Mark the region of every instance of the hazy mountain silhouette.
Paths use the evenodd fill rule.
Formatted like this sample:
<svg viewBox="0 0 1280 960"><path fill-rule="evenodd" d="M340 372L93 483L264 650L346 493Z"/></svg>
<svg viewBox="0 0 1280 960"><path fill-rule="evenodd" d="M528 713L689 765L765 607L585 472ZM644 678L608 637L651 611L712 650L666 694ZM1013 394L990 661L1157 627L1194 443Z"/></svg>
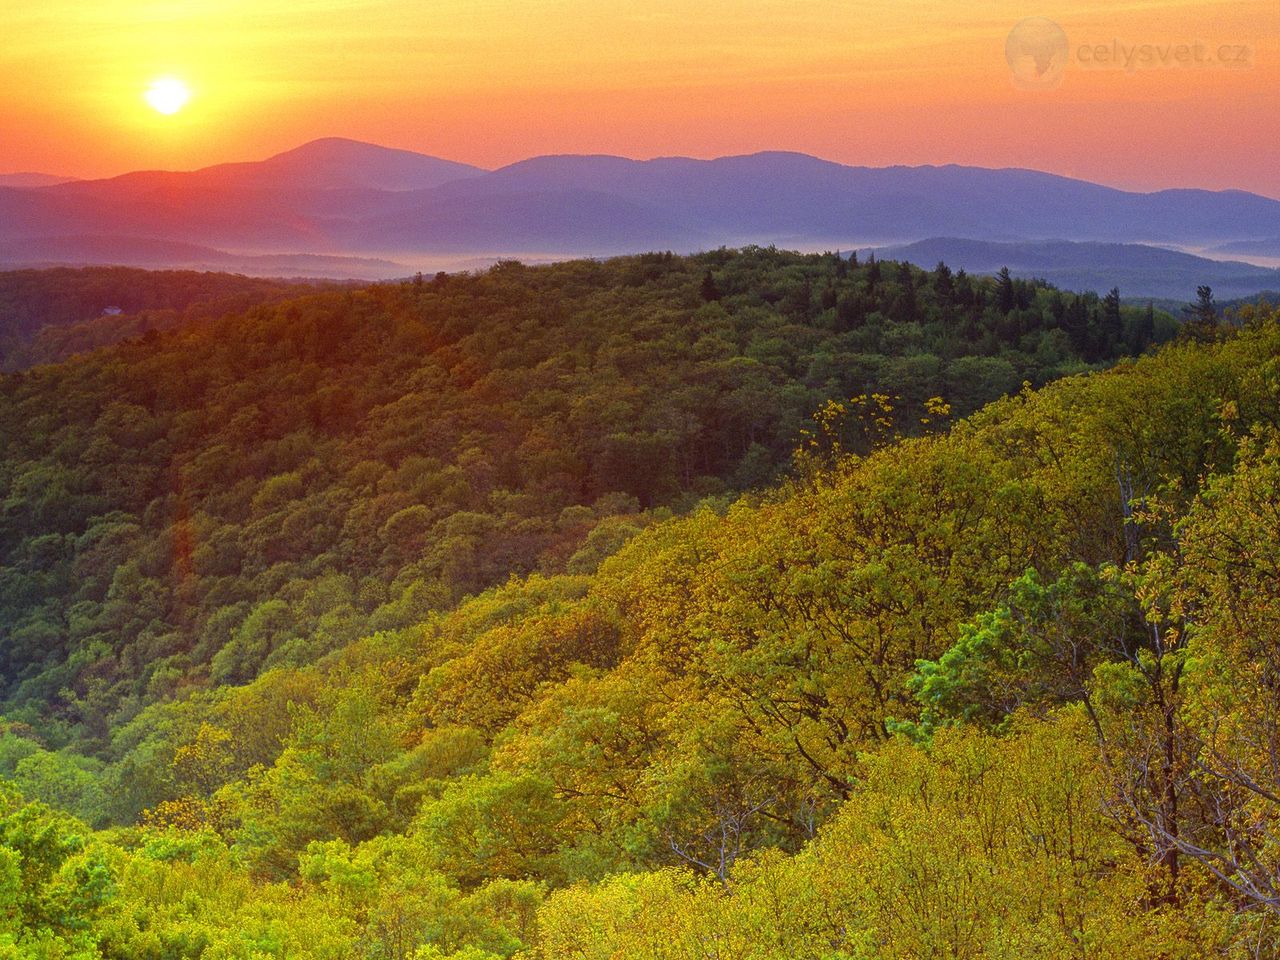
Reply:
<svg viewBox="0 0 1280 960"><path fill-rule="evenodd" d="M640 161L608 156L543 156L489 171L428 156L335 138L316 141L263 161L217 165L192 172L147 172L33 188L0 187L0 242L63 237L145 237L221 248L241 253L376 254L402 260L429 254L481 257L503 255L600 255L655 248L680 251L752 243L834 248L905 243L942 235L1006 242L1056 240L1164 244L1203 248L1280 235L1280 201L1240 191L1169 190L1140 194L1031 170L941 166L855 168L796 153L773 152L708 160L669 158Z"/></svg>
<svg viewBox="0 0 1280 960"><path fill-rule="evenodd" d="M44 238L0 242L0 269L23 267L106 265L159 269L181 269L225 271L261 277L300 276L322 278L376 280L402 277L412 272L408 266L387 260L318 254L295 254L287 253L252 255L232 253L204 246L176 241L129 237L81 237Z"/></svg>
<svg viewBox="0 0 1280 960"><path fill-rule="evenodd" d="M1280 236L1273 237L1250 239L1233 241L1218 245L1212 248L1211 252L1229 255L1245 256L1280 259Z"/></svg>
<svg viewBox="0 0 1280 960"><path fill-rule="evenodd" d="M486 171L476 167L404 150L392 149L342 138L323 138L274 156L264 161L222 164L198 171L197 176L208 181L248 186L258 189L336 189L402 191L432 188L447 182L483 175Z"/></svg>
<svg viewBox="0 0 1280 960"><path fill-rule="evenodd" d="M704 232L744 234L744 239L846 240L857 237L911 240L940 235L977 236L987 239L1069 239L1195 242L1212 238L1239 239L1248 225L1280 223L1280 202L1241 191L1166 190L1153 193L1133 193L1070 178L1023 169L988 169L953 165L875 168L846 166L795 153L764 153L706 161L672 158L643 161L587 156L541 157L508 166L483 177L444 185L438 192L469 196L576 187L675 210Z"/></svg>
<svg viewBox="0 0 1280 960"><path fill-rule="evenodd" d="M698 229L684 216L660 206L631 200L613 193L583 189L530 187L508 191L461 194L441 190L412 195L414 201L365 220L354 237L359 247L366 250L394 250L417 249L455 253L495 250L598 253L618 253L667 247L702 248L724 244L715 233Z"/></svg>
<svg viewBox="0 0 1280 960"><path fill-rule="evenodd" d="M1125 298L1194 299L1197 285L1209 283L1220 298L1241 297L1280 284L1280 271L1237 261L1213 260L1178 251L1144 245L1091 242L1045 241L1006 243L957 238L932 238L911 244L877 249L876 255L888 259L903 259L929 269L941 261L973 273L994 274L1006 266L1016 275L1040 277L1068 290L1105 290L1117 285Z"/></svg>
<svg viewBox="0 0 1280 960"><path fill-rule="evenodd" d="M0 187L31 188L49 186L63 183L72 182L75 178L61 176L35 172L18 172L6 174L0 174Z"/></svg>

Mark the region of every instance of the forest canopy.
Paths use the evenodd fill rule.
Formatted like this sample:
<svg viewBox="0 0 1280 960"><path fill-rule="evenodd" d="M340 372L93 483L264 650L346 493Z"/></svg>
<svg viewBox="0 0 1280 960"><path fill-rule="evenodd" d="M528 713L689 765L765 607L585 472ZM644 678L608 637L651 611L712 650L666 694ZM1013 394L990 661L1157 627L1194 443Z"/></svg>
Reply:
<svg viewBox="0 0 1280 960"><path fill-rule="evenodd" d="M56 362L133 337L239 313L259 304L299 297L338 285L327 281L261 279L232 274L175 270L157 271L120 267L59 268L0 271L0 371L15 371L42 363Z"/></svg>
<svg viewBox="0 0 1280 960"><path fill-rule="evenodd" d="M14 956L502 958L815 958L1276 956L1280 863L1274 632L1280 621L1280 316L1247 307L1230 330L1207 323L1135 361L1174 326L1154 312L1028 283L760 250L525 267L315 295L1 380L6 718L0 737L0 884Z"/></svg>
<svg viewBox="0 0 1280 960"><path fill-rule="evenodd" d="M1149 313L1008 278L991 281L891 264L756 249L683 258L660 254L532 269L510 262L477 276L448 276L272 303L0 379L0 690L8 716L36 725L52 743L100 755L116 730L149 704L187 695L191 689L249 681L266 668L310 662L371 632L408 626L514 574L586 572L659 512L765 485L790 468L793 449L806 429L816 454L863 450L880 434L931 428L1018 388L1141 350L1161 334ZM813 415L830 403L875 396L877 409ZM173 296L178 274L151 281ZM184 276L198 288L210 275Z"/></svg>

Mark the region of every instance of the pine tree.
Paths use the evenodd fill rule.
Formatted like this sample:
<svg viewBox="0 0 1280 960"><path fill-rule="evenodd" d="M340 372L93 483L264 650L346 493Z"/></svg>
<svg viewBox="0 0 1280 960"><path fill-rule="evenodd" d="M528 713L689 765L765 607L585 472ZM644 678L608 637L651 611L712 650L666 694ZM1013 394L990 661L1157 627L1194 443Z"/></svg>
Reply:
<svg viewBox="0 0 1280 960"><path fill-rule="evenodd" d="M1184 309L1185 319L1183 326L1183 336L1194 340L1203 341L1213 340L1217 337L1219 328L1219 318L1217 308L1214 302L1211 287L1207 285L1198 285L1197 290L1197 301Z"/></svg>
<svg viewBox="0 0 1280 960"><path fill-rule="evenodd" d="M1101 336L1100 351L1104 354L1110 354L1121 341L1123 333L1123 325L1120 294L1118 287L1113 287L1104 298L1101 322Z"/></svg>
<svg viewBox="0 0 1280 960"><path fill-rule="evenodd" d="M701 298L706 302L720 301L722 295L710 270L707 270L701 282L700 289Z"/></svg>
<svg viewBox="0 0 1280 960"><path fill-rule="evenodd" d="M1133 340L1131 345L1135 353L1141 351L1154 342L1155 330L1154 304L1150 300L1141 318L1136 325Z"/></svg>
<svg viewBox="0 0 1280 960"><path fill-rule="evenodd" d="M1089 316L1087 304L1085 298L1081 296L1076 296L1071 299L1066 308L1063 323L1063 328L1071 342L1073 349L1080 353L1084 353L1089 339Z"/></svg>
<svg viewBox="0 0 1280 960"><path fill-rule="evenodd" d="M947 304L951 303L953 291L953 275L951 270L945 263L940 261L935 268L933 275L933 284L940 300Z"/></svg>
<svg viewBox="0 0 1280 960"><path fill-rule="evenodd" d="M1007 315L1015 308L1015 297L1012 279L1008 267L1003 267L997 275L996 294L996 305L1001 314Z"/></svg>
<svg viewBox="0 0 1280 960"><path fill-rule="evenodd" d="M918 319L918 305L915 289L915 278L911 266L905 260L898 264L895 278L897 285L901 288L898 303L899 309L903 318L909 321L914 321Z"/></svg>

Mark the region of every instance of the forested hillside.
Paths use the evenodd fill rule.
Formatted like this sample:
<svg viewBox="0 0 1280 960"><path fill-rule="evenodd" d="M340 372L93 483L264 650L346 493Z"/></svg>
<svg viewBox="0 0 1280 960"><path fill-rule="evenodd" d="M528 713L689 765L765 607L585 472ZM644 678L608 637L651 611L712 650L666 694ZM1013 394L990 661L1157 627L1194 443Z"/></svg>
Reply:
<svg viewBox="0 0 1280 960"><path fill-rule="evenodd" d="M0 804L0 883L15 956L399 958L912 958L1276 956L1280 863L1274 632L1280 618L1280 315L1245 307L1230 332L1205 322L1153 356L1022 388L1146 344L1159 317L1020 283L752 250L527 268L318 296L4 379L4 646L9 687L0 769L13 785Z"/></svg>
<svg viewBox="0 0 1280 960"><path fill-rule="evenodd" d="M271 669L249 684L151 708L113 739L127 788L163 795L135 827L95 835L67 816L8 794L1 817L10 938L28 955L179 956L551 958L856 957L1268 957L1276 955L1274 752L1280 743L1274 697L1280 435L1280 317L1271 316L1222 344L1167 347L1159 356L1001 401L948 432L844 458L774 491L651 526L592 573L515 580L412 627L367 637L311 667ZM1 741L21 787L56 804L83 802L92 777L76 778L19 723Z"/></svg>
<svg viewBox="0 0 1280 960"><path fill-rule="evenodd" d="M331 283L261 279L231 274L188 271L152 271L119 267L91 267L0 271L0 370L17 370L40 363L54 362L129 338L194 322L243 312L256 305L305 295Z"/></svg>
<svg viewBox="0 0 1280 960"><path fill-rule="evenodd" d="M305 664L372 631L406 626L513 575L586 571L660 511L766 484L785 467L810 415L828 401L881 393L893 411L851 419L837 436L826 417L811 438L826 449L864 449L870 433L936 428L938 396L960 414L1019 387L1144 347L1158 333L1149 314L1014 281L1002 284L878 263L851 268L845 260L756 250L683 259L664 254L534 269L510 263L483 274L331 293L275 304L0 380L0 669L8 716L35 724L50 741L101 754L115 729L147 705L211 685L248 682L266 667Z"/></svg>

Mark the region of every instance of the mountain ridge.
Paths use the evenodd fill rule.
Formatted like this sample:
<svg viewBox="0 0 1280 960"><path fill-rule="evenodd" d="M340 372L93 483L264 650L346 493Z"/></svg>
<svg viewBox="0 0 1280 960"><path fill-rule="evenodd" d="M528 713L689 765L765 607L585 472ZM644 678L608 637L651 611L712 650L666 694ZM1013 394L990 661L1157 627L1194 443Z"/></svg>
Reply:
<svg viewBox="0 0 1280 960"><path fill-rule="evenodd" d="M47 187L75 181L77 178L39 172L27 171L19 171L10 173L0 173L0 188L9 187L23 189Z"/></svg>
<svg viewBox="0 0 1280 960"><path fill-rule="evenodd" d="M1054 240L1011 242L990 241L959 237L934 237L908 244L858 251L889 259L904 259L926 269L940 261L972 273L995 274L1004 266L1017 276L1037 276L1067 290L1097 289L1109 283L1118 286L1125 298L1193 299L1198 285L1209 284L1220 297L1230 298L1244 296L1280 285L1280 271L1237 260L1215 259L1153 245Z"/></svg>
<svg viewBox="0 0 1280 960"><path fill-rule="evenodd" d="M967 237L990 242L1067 241L1156 244L1198 251L1280 234L1280 201L1241 190L1213 191L1185 188L1137 192L1022 167L990 168L956 164L876 167L852 166L794 151L765 151L714 158L662 157L640 160L605 154L564 154L530 157L491 171L424 154L338 138L322 138L258 161L215 165L192 171L139 171L115 177L32 189L0 187L0 241L23 242L42 237L93 236L145 237L214 247L238 254L309 254L371 257L409 263L420 269L440 256L477 258L610 256L648 248L690 252L723 246L774 245L800 249L840 249L907 244L935 237Z"/></svg>

